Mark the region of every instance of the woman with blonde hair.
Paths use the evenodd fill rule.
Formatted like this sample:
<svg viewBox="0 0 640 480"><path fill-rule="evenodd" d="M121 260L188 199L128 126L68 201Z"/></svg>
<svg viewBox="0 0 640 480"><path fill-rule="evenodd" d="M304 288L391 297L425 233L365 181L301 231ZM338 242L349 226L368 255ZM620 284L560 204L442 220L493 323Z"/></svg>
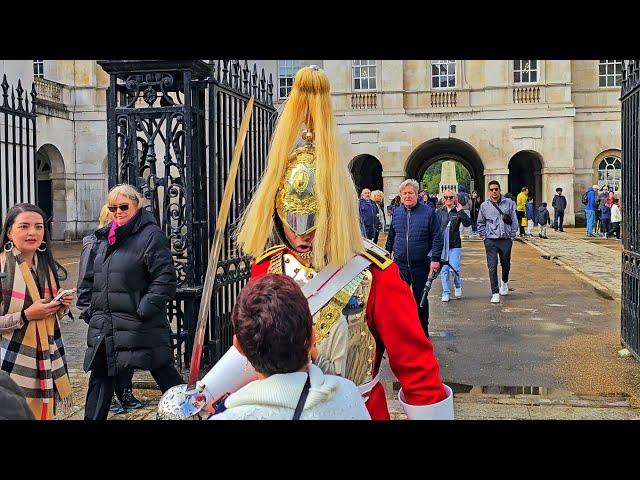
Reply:
<svg viewBox="0 0 640 480"><path fill-rule="evenodd" d="M383 198L383 192L379 190L375 190L371 192L371 198L376 206L377 210L377 217L378 221L374 238L373 242L377 244L379 237L380 232L386 232L387 224L385 209Z"/></svg>
<svg viewBox="0 0 640 480"><path fill-rule="evenodd" d="M89 325L87 333L87 349L84 362L84 371L91 371L85 406L85 419L103 420L107 418L117 379L121 375L130 375L133 369L149 370L162 391L182 383L182 378L173 365L173 354L170 338L170 328L165 307L175 296L177 279L173 260L166 237L150 212L142 208L142 196L133 186L124 184L115 187L108 193L107 208L113 218L110 223L95 231L99 243L93 263L93 275L83 277L82 288L91 291L90 304L83 314Z"/></svg>

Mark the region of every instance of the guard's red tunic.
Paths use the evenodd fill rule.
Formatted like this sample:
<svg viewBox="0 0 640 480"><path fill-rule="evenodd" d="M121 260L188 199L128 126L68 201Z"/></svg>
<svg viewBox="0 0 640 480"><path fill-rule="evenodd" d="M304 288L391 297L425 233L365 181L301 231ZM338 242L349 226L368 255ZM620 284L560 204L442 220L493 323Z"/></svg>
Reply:
<svg viewBox="0 0 640 480"><path fill-rule="evenodd" d="M366 317L369 328L376 341L375 374L379 369L383 353L386 348L391 369L401 384L406 402L412 405L428 405L444 400L446 395L439 372L439 366L434 354L433 346L422 329L418 316L416 302L408 285L401 279L397 265L393 263L384 270L373 264L369 267L372 274L372 284L366 308ZM379 382L371 391L366 405L373 420L390 420L383 384ZM252 266L252 277L266 274L270 265L270 257Z"/></svg>

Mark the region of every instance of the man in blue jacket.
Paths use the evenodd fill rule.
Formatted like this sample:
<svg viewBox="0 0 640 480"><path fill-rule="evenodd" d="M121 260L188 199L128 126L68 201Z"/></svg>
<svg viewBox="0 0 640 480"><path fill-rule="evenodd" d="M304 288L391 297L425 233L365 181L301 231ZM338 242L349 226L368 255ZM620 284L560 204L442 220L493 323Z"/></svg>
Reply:
<svg viewBox="0 0 640 480"><path fill-rule="evenodd" d="M377 207L371 199L371 192L367 187L361 191L361 197L359 201L359 208L361 221L361 225L364 227L364 236L372 241L375 235L376 227L378 222L377 213Z"/></svg>
<svg viewBox="0 0 640 480"><path fill-rule="evenodd" d="M596 193L598 189L598 185L593 185L593 187L587 191L587 203L585 206L585 211L587 227L586 237L594 237L593 231L595 224L596 196L597 197Z"/></svg>
<svg viewBox="0 0 640 480"><path fill-rule="evenodd" d="M419 185L415 180L407 179L400 186L400 194L402 205L395 208L386 243L386 250L393 253L393 260L398 265L402 279L411 286L418 308L419 317L425 334L429 337L428 328L429 313L428 306L421 308L419 306L426 282L431 273L439 268L443 242L439 221L436 215L435 210L430 204L424 204L418 200Z"/></svg>

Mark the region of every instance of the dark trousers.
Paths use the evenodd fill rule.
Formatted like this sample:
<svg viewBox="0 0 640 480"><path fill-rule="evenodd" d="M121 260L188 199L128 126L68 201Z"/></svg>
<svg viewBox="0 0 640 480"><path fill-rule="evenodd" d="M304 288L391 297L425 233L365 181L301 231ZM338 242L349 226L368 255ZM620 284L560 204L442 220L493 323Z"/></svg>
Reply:
<svg viewBox="0 0 640 480"><path fill-rule="evenodd" d="M601 218L602 232L603 234L608 233L611 228L611 224L610 217L608 218Z"/></svg>
<svg viewBox="0 0 640 480"><path fill-rule="evenodd" d="M428 328L429 318L429 307L427 302L424 307L420 308L420 303L424 290L425 285L428 278L429 270L427 267L418 267L409 268L398 265L400 270L400 275L403 281L411 287L417 305L420 322L427 337L429 338ZM429 265L430 261L428 259L426 265Z"/></svg>
<svg viewBox="0 0 640 480"><path fill-rule="evenodd" d="M510 239L498 239L486 238L484 242L492 294L499 293L499 287L497 273L498 257L502 268L502 282L508 282L509 277L512 242Z"/></svg>
<svg viewBox="0 0 640 480"><path fill-rule="evenodd" d="M520 235L525 235L525 228L522 224L522 220L525 216L526 212L516 210L516 214L518 222Z"/></svg>
<svg viewBox="0 0 640 480"><path fill-rule="evenodd" d="M620 239L620 222L611 222L611 226L609 232L608 230L608 235L611 235L615 233L617 239Z"/></svg>
<svg viewBox="0 0 640 480"><path fill-rule="evenodd" d="M104 342L102 342L92 364L92 367L85 404L85 420L106 420L108 415L117 380L117 377L108 376L106 352L104 346ZM184 383L181 376L172 363L167 363L166 365L150 371L151 374L163 393L171 387Z"/></svg>
<svg viewBox="0 0 640 480"><path fill-rule="evenodd" d="M373 238L373 242L377 244L379 237L380 230L376 230L375 233L374 237Z"/></svg>
<svg viewBox="0 0 640 480"><path fill-rule="evenodd" d="M564 211L562 211L554 210L554 222L553 224L554 230L558 230L563 231L563 225Z"/></svg>

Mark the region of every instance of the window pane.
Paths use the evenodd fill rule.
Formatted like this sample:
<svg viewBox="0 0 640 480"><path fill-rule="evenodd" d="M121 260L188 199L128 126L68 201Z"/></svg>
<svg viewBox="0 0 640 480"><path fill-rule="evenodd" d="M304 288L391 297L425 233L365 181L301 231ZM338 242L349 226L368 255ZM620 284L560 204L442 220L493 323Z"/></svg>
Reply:
<svg viewBox="0 0 640 480"><path fill-rule="evenodd" d="M515 71L514 74L514 83L520 83L521 81L521 75L519 71Z"/></svg>
<svg viewBox="0 0 640 480"><path fill-rule="evenodd" d="M615 73L617 74L621 74L622 66L622 64L620 63L616 63L615 66Z"/></svg>
<svg viewBox="0 0 640 480"><path fill-rule="evenodd" d="M432 76L432 88L438 88L439 86L439 82L438 77L434 76L433 78Z"/></svg>
<svg viewBox="0 0 640 480"><path fill-rule="evenodd" d="M615 80L615 86L621 86L621 75L616 75Z"/></svg>
<svg viewBox="0 0 640 480"><path fill-rule="evenodd" d="M449 76L449 87L455 87L455 76Z"/></svg>
<svg viewBox="0 0 640 480"><path fill-rule="evenodd" d="M606 65L604 64L600 64L599 67L599 75L605 75L606 73Z"/></svg>
<svg viewBox="0 0 640 480"><path fill-rule="evenodd" d="M356 67L355 69L354 67L354 72L353 74L354 78L358 78L361 77L361 71L360 67Z"/></svg>
<svg viewBox="0 0 640 480"><path fill-rule="evenodd" d="M353 63L354 66L359 66L360 64L360 60L354 60Z"/></svg>
<svg viewBox="0 0 640 480"><path fill-rule="evenodd" d="M376 78L374 77L369 80L369 88L374 89L376 88Z"/></svg>
<svg viewBox="0 0 640 480"><path fill-rule="evenodd" d="M533 82L537 82L537 71L533 71L531 72L530 73L531 77L530 81Z"/></svg>
<svg viewBox="0 0 640 480"><path fill-rule="evenodd" d="M432 63L432 75L437 75L438 73L438 66L436 64Z"/></svg>
<svg viewBox="0 0 640 480"><path fill-rule="evenodd" d="M527 71L523 71L522 74L522 82L529 82L529 72Z"/></svg>
<svg viewBox="0 0 640 480"><path fill-rule="evenodd" d="M356 78L354 78L354 89L360 89L360 80Z"/></svg>
<svg viewBox="0 0 640 480"><path fill-rule="evenodd" d="M519 60L514 60L514 71L516 70L520 70L521 68L521 61Z"/></svg>
<svg viewBox="0 0 640 480"><path fill-rule="evenodd" d="M537 70L537 60L531 60L530 63L531 67L529 67L533 70Z"/></svg>

